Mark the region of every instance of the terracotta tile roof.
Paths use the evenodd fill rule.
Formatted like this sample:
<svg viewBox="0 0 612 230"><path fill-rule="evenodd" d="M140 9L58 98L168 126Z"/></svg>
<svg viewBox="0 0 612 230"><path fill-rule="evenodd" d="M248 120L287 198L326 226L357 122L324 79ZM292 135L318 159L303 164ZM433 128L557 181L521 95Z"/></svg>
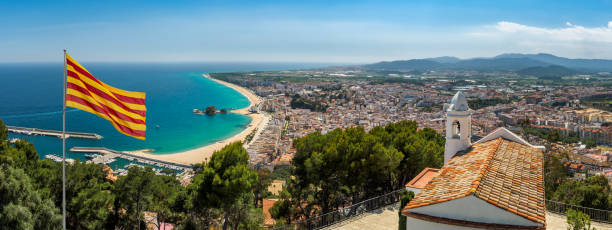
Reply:
<svg viewBox="0 0 612 230"><path fill-rule="evenodd" d="M272 218L270 213L269 210L279 199L269 199L265 198L261 201L263 201L263 205L262 205L264 216L264 225L267 226L274 226L276 222L276 220Z"/></svg>
<svg viewBox="0 0 612 230"><path fill-rule="evenodd" d="M567 168L573 169L584 170L585 168L585 166L583 164L570 162L566 162L565 164L564 162L564 166Z"/></svg>
<svg viewBox="0 0 612 230"><path fill-rule="evenodd" d="M503 209L539 223L545 224L544 187L542 170L543 158L541 150L500 138L476 144L469 149L459 153L454 157L440 170L440 174L429 182L402 211L405 214L410 214L409 209L445 202L451 200L473 195Z"/></svg>
<svg viewBox="0 0 612 230"><path fill-rule="evenodd" d="M475 194L478 197L490 203L533 221L545 224L545 209L543 167L543 155L540 149L533 148L514 142L503 140L490 162L477 190Z"/></svg>
<svg viewBox="0 0 612 230"><path fill-rule="evenodd" d="M448 161L446 165L440 170L440 174L429 182L424 188L404 209L409 209L434 204L443 202L467 196L473 192L477 186L484 171L484 167L487 163L487 161L497 149L502 139L498 139L478 144L473 145L469 152L459 153L454 157Z"/></svg>
<svg viewBox="0 0 612 230"><path fill-rule="evenodd" d="M405 185L405 187L412 188L421 189L425 187L433 178L437 176L440 170L441 169L430 168L426 168L422 171L409 182Z"/></svg>

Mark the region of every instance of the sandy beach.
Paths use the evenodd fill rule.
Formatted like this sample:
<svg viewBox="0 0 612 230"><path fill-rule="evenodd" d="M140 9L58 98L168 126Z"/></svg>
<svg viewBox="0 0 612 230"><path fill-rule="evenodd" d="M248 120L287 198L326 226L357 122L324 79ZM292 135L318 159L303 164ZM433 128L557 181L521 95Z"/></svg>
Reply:
<svg viewBox="0 0 612 230"><path fill-rule="evenodd" d="M246 115L252 119L248 127L244 130L236 135L209 145L181 152L165 154L152 154L145 150L135 151L125 151L133 154L160 160L184 164L192 164L201 163L204 161L208 161L214 152L219 150L228 144L237 141L243 141L247 135L251 133L257 127L259 132L264 128L268 121L268 119L264 114L258 113L250 113L249 110L252 106L256 106L262 99L249 90L240 86L230 83L212 78L206 74L203 74L204 77L231 88L248 98L250 104L248 107L231 111L231 112Z"/></svg>

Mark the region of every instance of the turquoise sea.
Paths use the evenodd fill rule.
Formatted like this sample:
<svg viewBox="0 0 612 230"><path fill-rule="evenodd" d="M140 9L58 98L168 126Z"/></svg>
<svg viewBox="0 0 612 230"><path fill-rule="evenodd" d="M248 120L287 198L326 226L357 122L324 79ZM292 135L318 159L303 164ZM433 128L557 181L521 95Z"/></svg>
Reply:
<svg viewBox="0 0 612 230"><path fill-rule="evenodd" d="M125 90L146 92L147 120L146 141L125 136L116 131L107 121L92 114L71 108L67 108L67 131L88 132L103 135L101 140L67 139L67 149L76 146L86 147L99 146L119 150L153 149L155 154L163 154L191 149L206 145L239 133L250 123L250 117L231 113L211 116L192 114L194 108L202 109L210 105L220 108L232 109L243 108L249 105L248 99L232 89L202 77L202 73L273 70L301 69L327 66L325 64L279 63L93 63L81 62L94 76L108 84ZM62 101L63 63L0 63L0 117L7 125L60 130L62 123L61 117ZM42 159L47 154L61 155L61 139L54 137L10 134L10 138L24 138L33 142ZM67 150L67 157L77 159L85 160L83 153L71 153ZM125 166L126 161L118 161L110 166L114 168Z"/></svg>

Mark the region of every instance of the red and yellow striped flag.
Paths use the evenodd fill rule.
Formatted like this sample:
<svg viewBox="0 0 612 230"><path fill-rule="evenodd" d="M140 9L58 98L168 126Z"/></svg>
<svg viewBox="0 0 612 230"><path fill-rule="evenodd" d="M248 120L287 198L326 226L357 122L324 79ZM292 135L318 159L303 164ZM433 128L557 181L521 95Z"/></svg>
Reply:
<svg viewBox="0 0 612 230"><path fill-rule="evenodd" d="M83 67L67 54L66 55L67 84L66 89L66 106L72 107L92 113L107 120L120 132L124 134L138 139L145 140L146 120L145 93L121 90L108 85L98 80Z"/></svg>

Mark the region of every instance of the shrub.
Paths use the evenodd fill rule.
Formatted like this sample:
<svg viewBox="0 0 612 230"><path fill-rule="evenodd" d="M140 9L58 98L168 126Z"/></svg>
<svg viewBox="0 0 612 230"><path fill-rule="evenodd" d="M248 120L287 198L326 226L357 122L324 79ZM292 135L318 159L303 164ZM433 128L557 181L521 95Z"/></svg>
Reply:
<svg viewBox="0 0 612 230"><path fill-rule="evenodd" d="M400 192L400 207L398 212L399 218L399 230L406 230L406 217L402 215L401 210L402 212L403 207L404 207L413 199L415 194L411 191L404 190Z"/></svg>
<svg viewBox="0 0 612 230"><path fill-rule="evenodd" d="M595 228L591 228L589 215L588 215L577 210L576 210L571 209L567 210L567 216L568 230L595 230Z"/></svg>

